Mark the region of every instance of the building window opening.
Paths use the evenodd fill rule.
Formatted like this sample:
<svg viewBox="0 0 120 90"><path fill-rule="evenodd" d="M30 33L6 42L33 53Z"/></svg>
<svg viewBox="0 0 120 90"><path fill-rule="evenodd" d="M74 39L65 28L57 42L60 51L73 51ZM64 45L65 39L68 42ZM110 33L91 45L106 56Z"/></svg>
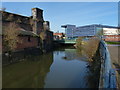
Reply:
<svg viewBox="0 0 120 90"><path fill-rule="evenodd" d="M31 42L31 39L29 35L28 40L28 42Z"/></svg>

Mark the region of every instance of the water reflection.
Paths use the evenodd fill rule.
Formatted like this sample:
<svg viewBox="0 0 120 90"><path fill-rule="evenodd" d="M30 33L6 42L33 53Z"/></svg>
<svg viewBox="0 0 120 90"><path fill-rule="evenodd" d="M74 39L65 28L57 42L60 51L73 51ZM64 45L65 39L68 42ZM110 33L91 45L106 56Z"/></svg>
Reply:
<svg viewBox="0 0 120 90"><path fill-rule="evenodd" d="M36 56L32 55L26 58L25 59L24 57L25 61L13 64L6 66L3 67L3 83L2 81L3 88L43 88L45 84L45 78L47 74L50 70L50 67L53 62L53 53L47 53L47 54Z"/></svg>
<svg viewBox="0 0 120 90"><path fill-rule="evenodd" d="M86 58L85 53L84 55L82 50L72 49L65 49L64 53L65 51L65 54L62 58L62 59L70 61L73 60L78 60L83 61L81 60L86 61L87 61L87 56Z"/></svg>
<svg viewBox="0 0 120 90"><path fill-rule="evenodd" d="M3 66L3 88L89 88L94 87L93 84L95 83L91 82L91 81L90 77L94 78L93 74L91 74L91 70L85 66L88 63L87 58L83 55L79 53L82 53L75 50L77 49L69 48L64 48L57 50L56 50L50 53L48 53L41 55L35 55L33 54L25 56L21 55L21 57L19 56L21 58L15 58L15 61L13 57L12 56L12 60L7 60L7 64L6 66ZM9 61L15 62L15 63L10 64ZM17 62L17 64L16 61L20 61L22 62ZM4 57L3 61L4 60L6 59ZM5 64L6 61L4 61ZM9 63L9 66L8 64Z"/></svg>
<svg viewBox="0 0 120 90"><path fill-rule="evenodd" d="M44 87L45 88L92 88L90 87L95 88L89 83L92 83L90 82L92 81L87 78L89 77L91 73L90 74L89 68L86 68L86 64L88 63L86 58L85 57L80 55L78 57L76 49L74 49L68 48L70 49L65 49L61 51L55 51L54 54L54 61L50 69L50 71L47 75L45 82L46 83Z"/></svg>

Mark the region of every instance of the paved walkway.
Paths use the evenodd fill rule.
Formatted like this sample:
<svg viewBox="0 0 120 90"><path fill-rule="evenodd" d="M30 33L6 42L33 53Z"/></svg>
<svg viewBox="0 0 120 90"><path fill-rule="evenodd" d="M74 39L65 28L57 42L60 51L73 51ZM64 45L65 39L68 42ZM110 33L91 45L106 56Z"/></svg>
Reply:
<svg viewBox="0 0 120 90"><path fill-rule="evenodd" d="M120 58L118 50L119 52L120 50L120 46L118 45L108 45L108 47L110 54L112 65L112 66L116 71L117 77L117 81L119 90L120 90Z"/></svg>

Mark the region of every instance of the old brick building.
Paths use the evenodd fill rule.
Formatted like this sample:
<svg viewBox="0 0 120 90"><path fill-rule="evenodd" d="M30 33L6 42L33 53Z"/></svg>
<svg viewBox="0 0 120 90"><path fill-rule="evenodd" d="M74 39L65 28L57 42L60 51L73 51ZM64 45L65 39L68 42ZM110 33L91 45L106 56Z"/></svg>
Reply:
<svg viewBox="0 0 120 90"><path fill-rule="evenodd" d="M0 11L0 12L2 15L2 26L3 28L8 26L9 24L13 22L18 26L19 26L19 29L18 29L20 33L19 32L18 38L19 36L19 40L23 41L21 42L23 43L17 44L17 46L16 50L21 50L26 48L30 48L43 47L40 45L45 45L47 46L43 49L50 49L52 46L53 34L54 33L50 31L49 23L48 21L44 21L43 16L43 10L42 10L38 8L32 8L32 16L29 17L16 14L4 11ZM46 37L44 41L45 41L44 44L40 44L41 41L39 40L41 40L40 37L39 38L41 32L45 32L47 36Z"/></svg>

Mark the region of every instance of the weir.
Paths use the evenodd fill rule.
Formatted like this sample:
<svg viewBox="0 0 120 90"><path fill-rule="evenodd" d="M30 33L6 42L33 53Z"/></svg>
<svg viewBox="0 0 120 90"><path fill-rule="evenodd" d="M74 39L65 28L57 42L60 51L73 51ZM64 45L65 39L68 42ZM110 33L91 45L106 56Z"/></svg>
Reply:
<svg viewBox="0 0 120 90"><path fill-rule="evenodd" d="M100 49L101 63L100 77L99 84L99 88L115 88L116 89L117 88L116 83L116 74L113 68L112 68L110 56L106 43L102 40L101 39L100 45Z"/></svg>

